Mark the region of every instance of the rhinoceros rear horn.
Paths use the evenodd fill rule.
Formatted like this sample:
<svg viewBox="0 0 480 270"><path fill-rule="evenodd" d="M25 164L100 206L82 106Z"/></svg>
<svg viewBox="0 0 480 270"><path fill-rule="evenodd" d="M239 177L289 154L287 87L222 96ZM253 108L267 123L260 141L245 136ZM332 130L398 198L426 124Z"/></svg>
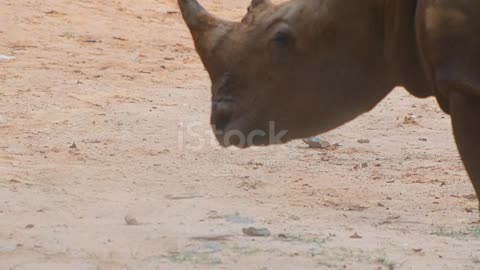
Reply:
<svg viewBox="0 0 480 270"><path fill-rule="evenodd" d="M221 20L220 20L206 11L198 2L197 0L178 0L178 3L183 16L184 20L189 28L193 34L206 31L212 28L221 24Z"/></svg>

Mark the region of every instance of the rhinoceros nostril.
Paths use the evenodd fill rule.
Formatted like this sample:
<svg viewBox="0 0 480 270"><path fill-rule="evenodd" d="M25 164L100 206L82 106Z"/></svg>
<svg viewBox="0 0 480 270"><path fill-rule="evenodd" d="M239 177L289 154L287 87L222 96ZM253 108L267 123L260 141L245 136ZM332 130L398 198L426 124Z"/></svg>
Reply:
<svg viewBox="0 0 480 270"><path fill-rule="evenodd" d="M212 105L212 117L211 121L217 131L223 131L227 125L230 121L233 114L233 103L228 101L221 101L217 102L213 102Z"/></svg>

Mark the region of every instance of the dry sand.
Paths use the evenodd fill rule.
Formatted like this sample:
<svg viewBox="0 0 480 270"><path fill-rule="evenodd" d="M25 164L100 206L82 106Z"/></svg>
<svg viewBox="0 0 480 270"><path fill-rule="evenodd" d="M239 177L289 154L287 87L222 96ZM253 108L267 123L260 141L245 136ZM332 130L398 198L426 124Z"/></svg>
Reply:
<svg viewBox="0 0 480 270"><path fill-rule="evenodd" d="M53 269L337 269L480 269L480 232L476 199L453 142L449 117L440 111L434 99L414 99L405 90L397 89L373 111L326 136L330 141L342 145L334 150L311 150L298 141L282 146L244 150L223 149L210 142L209 117L209 79L193 49L189 33L183 23L174 0L42 0L1 0L0 5L0 54L16 56L13 60L0 60L0 269L30 270ZM230 18L241 18L248 1L204 1L215 14ZM272 236L259 239L243 235L242 228L253 227L268 228ZM362 139L371 140L366 144L357 143Z"/></svg>

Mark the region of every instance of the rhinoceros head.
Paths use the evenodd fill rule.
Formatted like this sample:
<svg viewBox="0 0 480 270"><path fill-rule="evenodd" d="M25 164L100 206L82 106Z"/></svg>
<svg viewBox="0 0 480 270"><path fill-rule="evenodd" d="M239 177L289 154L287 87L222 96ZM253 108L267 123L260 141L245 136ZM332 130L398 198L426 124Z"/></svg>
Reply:
<svg viewBox="0 0 480 270"><path fill-rule="evenodd" d="M390 89L383 53L382 34L383 28L377 27L379 19L373 4L377 0L298 0L276 5L266 0L253 0L245 17L239 22L232 22L220 19L209 13L195 0L178 0L185 21L191 32L196 49L212 81L212 102L211 123L218 140L223 146L234 145L241 147L279 143L328 131L371 109Z"/></svg>

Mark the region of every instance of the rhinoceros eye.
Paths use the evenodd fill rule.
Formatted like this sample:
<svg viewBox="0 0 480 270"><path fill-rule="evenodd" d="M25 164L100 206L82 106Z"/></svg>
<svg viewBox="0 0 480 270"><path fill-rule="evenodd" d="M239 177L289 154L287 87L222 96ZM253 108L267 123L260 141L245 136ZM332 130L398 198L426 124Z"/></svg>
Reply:
<svg viewBox="0 0 480 270"><path fill-rule="evenodd" d="M285 48L289 47L292 40L293 39L290 32L286 30L280 30L273 35L272 41L276 47L281 48Z"/></svg>

